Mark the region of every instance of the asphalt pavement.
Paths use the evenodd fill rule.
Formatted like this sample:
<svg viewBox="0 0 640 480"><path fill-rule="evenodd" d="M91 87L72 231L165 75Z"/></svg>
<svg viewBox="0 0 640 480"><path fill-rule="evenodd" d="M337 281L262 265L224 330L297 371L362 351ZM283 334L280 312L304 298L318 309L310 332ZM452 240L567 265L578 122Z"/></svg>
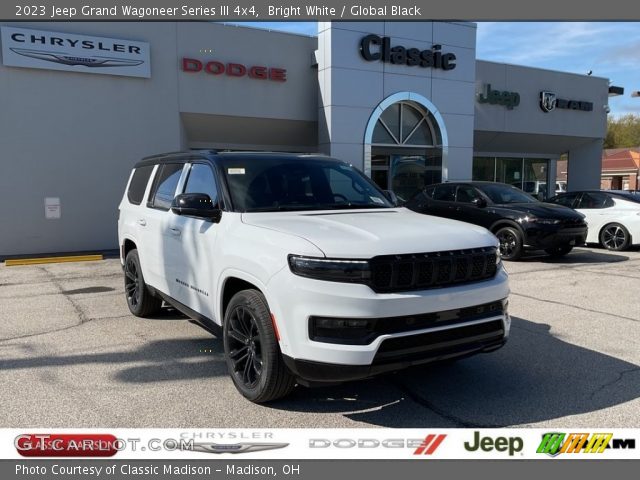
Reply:
<svg viewBox="0 0 640 480"><path fill-rule="evenodd" d="M498 427L503 426L572 427L640 427L640 251L610 252L595 248L578 248L564 259L557 260L533 255L520 262L506 262L511 282L510 312L513 318L511 337L504 349L448 364L422 367L382 377L330 387L310 389L298 387L290 398L265 406L253 405L238 394L226 372L221 342L168 307L153 319L139 319L129 314L124 297L122 273L117 259L80 263L0 267L0 403L2 407L0 427L192 427Z"/></svg>

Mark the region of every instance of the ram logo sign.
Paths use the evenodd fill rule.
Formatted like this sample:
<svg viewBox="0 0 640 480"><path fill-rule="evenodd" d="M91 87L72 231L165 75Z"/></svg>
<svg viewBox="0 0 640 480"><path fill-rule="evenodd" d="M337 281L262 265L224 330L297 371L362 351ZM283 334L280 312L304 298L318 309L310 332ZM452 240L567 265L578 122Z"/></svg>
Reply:
<svg viewBox="0 0 640 480"><path fill-rule="evenodd" d="M150 78L150 48L148 43L135 41L20 28L2 26L0 30L2 42L2 59L5 66L92 73Z"/></svg>
<svg viewBox="0 0 640 480"><path fill-rule="evenodd" d="M565 433L551 432L543 435L542 441L538 447L537 452L553 456L566 453L571 453L575 454L582 453L591 454L602 453L609 449L635 449L635 439L625 439L613 438L613 433Z"/></svg>

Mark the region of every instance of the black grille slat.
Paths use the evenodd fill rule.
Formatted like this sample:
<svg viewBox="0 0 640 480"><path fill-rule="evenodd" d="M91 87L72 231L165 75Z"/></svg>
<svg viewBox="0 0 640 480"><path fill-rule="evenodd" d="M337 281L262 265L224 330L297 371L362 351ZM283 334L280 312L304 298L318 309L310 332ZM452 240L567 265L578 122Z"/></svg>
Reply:
<svg viewBox="0 0 640 480"><path fill-rule="evenodd" d="M498 320L421 334L388 339L382 342L374 359L373 364L380 364L390 363L401 360L407 362L452 353L456 351L476 350L504 342L504 331L502 322Z"/></svg>
<svg viewBox="0 0 640 480"><path fill-rule="evenodd" d="M496 263L496 249L491 247L464 250L376 257L371 260L372 272L371 286L373 290L380 293L444 287L474 281L482 281L493 277L497 272Z"/></svg>

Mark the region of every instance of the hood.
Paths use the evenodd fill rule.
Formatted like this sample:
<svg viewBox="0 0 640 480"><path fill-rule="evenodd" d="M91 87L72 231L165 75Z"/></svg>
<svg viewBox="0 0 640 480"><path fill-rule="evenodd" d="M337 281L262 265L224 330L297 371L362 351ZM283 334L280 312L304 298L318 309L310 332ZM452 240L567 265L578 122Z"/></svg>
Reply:
<svg viewBox="0 0 640 480"><path fill-rule="evenodd" d="M242 221L247 224L301 237L312 243L329 258L369 258L380 255L432 252L473 248L497 245L497 241L493 235L484 228L453 220L419 214L403 208L381 210L319 211L310 212L242 213Z"/></svg>
<svg viewBox="0 0 640 480"><path fill-rule="evenodd" d="M537 216L535 217L566 220L567 219L580 219L584 217L581 214L570 208L565 206L548 203L537 202L535 203L524 203L502 204L497 204L490 206L496 209L502 209Z"/></svg>

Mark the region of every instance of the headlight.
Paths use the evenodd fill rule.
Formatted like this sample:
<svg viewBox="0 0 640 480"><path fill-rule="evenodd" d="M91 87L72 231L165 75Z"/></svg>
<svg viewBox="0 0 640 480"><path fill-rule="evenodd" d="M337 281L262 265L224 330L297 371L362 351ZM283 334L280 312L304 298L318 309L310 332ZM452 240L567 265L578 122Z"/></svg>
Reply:
<svg viewBox="0 0 640 480"><path fill-rule="evenodd" d="M521 222L526 222L530 223L554 225L562 223L561 222L561 220L555 219L544 218L540 218L530 215L531 216L526 216L520 219Z"/></svg>
<svg viewBox="0 0 640 480"><path fill-rule="evenodd" d="M367 283L371 278L371 270L368 260L352 260L330 259L289 255L288 260L291 271L295 274L301 276L320 280L340 282L357 283Z"/></svg>

